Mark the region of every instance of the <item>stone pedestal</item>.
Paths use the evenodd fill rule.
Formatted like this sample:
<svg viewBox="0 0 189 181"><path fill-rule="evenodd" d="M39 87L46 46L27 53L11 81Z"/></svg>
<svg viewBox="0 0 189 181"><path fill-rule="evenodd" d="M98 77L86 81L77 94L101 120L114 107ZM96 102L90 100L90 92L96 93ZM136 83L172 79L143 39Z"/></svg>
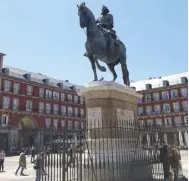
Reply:
<svg viewBox="0 0 189 181"><path fill-rule="evenodd" d="M139 155L144 155L143 151L138 149L140 138L139 132L135 124L137 121L137 99L142 97L142 95L137 93L133 88L128 87L112 82L101 81L101 82L91 82L81 94L85 97L86 107L86 144L87 148L83 156L83 161L85 169L83 174L87 176L87 181L96 180L94 179L101 181L113 181L118 180L120 181L131 178L137 180L136 175L139 179L143 178L146 181L151 175L151 168L144 167L139 168L134 167L139 164L139 162L135 162L140 160L140 163L145 163L144 165L147 165L146 160Z"/></svg>

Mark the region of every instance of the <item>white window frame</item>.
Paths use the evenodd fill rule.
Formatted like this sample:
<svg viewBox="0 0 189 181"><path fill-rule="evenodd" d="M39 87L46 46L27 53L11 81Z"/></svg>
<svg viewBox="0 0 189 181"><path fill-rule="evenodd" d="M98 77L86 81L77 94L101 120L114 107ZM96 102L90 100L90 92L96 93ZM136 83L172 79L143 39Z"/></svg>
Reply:
<svg viewBox="0 0 189 181"><path fill-rule="evenodd" d="M164 117L164 122L165 126L170 126L168 127L172 126L172 118L170 117L166 117L165 119Z"/></svg>
<svg viewBox="0 0 189 181"><path fill-rule="evenodd" d="M151 102L152 101L152 97L150 93L146 93L148 94L144 94L144 102Z"/></svg>
<svg viewBox="0 0 189 181"><path fill-rule="evenodd" d="M20 83L18 83L14 82L13 85L13 93L15 94L19 94L20 90Z"/></svg>
<svg viewBox="0 0 189 181"><path fill-rule="evenodd" d="M46 89L45 93L46 95L47 100L48 99L52 99L52 91L47 89Z"/></svg>
<svg viewBox="0 0 189 181"><path fill-rule="evenodd" d="M45 106L45 110L46 114L51 114L51 104L50 103L46 103Z"/></svg>
<svg viewBox="0 0 189 181"><path fill-rule="evenodd" d="M151 119L147 120L147 126L153 126L153 121L154 120Z"/></svg>
<svg viewBox="0 0 189 181"><path fill-rule="evenodd" d="M39 97L44 98L44 88L39 88Z"/></svg>
<svg viewBox="0 0 189 181"><path fill-rule="evenodd" d="M80 115L81 117L85 117L84 113L85 115L84 110L83 108L80 108Z"/></svg>
<svg viewBox="0 0 189 181"><path fill-rule="evenodd" d="M66 106L62 105L61 106L61 115L66 115Z"/></svg>
<svg viewBox="0 0 189 181"><path fill-rule="evenodd" d="M73 107L68 107L68 116L73 116Z"/></svg>
<svg viewBox="0 0 189 181"><path fill-rule="evenodd" d="M177 89L173 89L172 91L171 89L171 98L177 98L178 96L178 90ZM176 94L177 95L174 95L174 91Z"/></svg>
<svg viewBox="0 0 189 181"><path fill-rule="evenodd" d="M74 125L76 131L77 130L80 128L80 124L79 121L75 121L75 127Z"/></svg>
<svg viewBox="0 0 189 181"><path fill-rule="evenodd" d="M164 100L169 100L170 96L169 95L169 91L162 91L161 93L163 101ZM165 96L165 94L166 94L166 95Z"/></svg>
<svg viewBox="0 0 189 181"><path fill-rule="evenodd" d="M33 86L29 85L27 85L27 94L28 96L32 96L33 92Z"/></svg>
<svg viewBox="0 0 189 181"><path fill-rule="evenodd" d="M66 126L67 121L65 120L61 120L61 126L64 130L65 129L67 125Z"/></svg>
<svg viewBox="0 0 189 181"><path fill-rule="evenodd" d="M17 111L19 108L19 99L17 98L13 98L12 103L12 107L14 111Z"/></svg>
<svg viewBox="0 0 189 181"><path fill-rule="evenodd" d="M80 104L83 105L84 103L84 98L82 97L80 97Z"/></svg>
<svg viewBox="0 0 189 181"><path fill-rule="evenodd" d="M184 116L184 122L185 126L188 126L188 116Z"/></svg>
<svg viewBox="0 0 189 181"><path fill-rule="evenodd" d="M53 91L53 99L55 100L59 100L59 92L55 91Z"/></svg>
<svg viewBox="0 0 189 181"><path fill-rule="evenodd" d="M78 104L79 99L77 95L74 95L74 103L77 104Z"/></svg>
<svg viewBox="0 0 189 181"><path fill-rule="evenodd" d="M162 126L162 118L156 118L155 121L157 126Z"/></svg>
<svg viewBox="0 0 189 181"><path fill-rule="evenodd" d="M26 100L26 112L32 112L33 104L34 103L30 100ZM30 101L31 105L31 106L28 105Z"/></svg>
<svg viewBox="0 0 189 181"><path fill-rule="evenodd" d="M188 95L188 89L186 88L181 88L181 96L183 97L187 97Z"/></svg>
<svg viewBox="0 0 189 181"><path fill-rule="evenodd" d="M54 119L53 122L53 126L57 131L58 127L59 121L58 119Z"/></svg>
<svg viewBox="0 0 189 181"><path fill-rule="evenodd" d="M6 92L10 92L11 90L11 81L7 80L4 80L4 91Z"/></svg>
<svg viewBox="0 0 189 181"><path fill-rule="evenodd" d="M182 101L182 105L184 112L188 112L188 101Z"/></svg>
<svg viewBox="0 0 189 181"><path fill-rule="evenodd" d="M175 116L174 118L175 126L178 127L182 125L182 121L181 116ZM178 119L180 122L177 122ZM176 123L180 123L181 124L176 124Z"/></svg>
<svg viewBox="0 0 189 181"><path fill-rule="evenodd" d="M60 99L63 103L65 100L65 93L61 93L60 95Z"/></svg>
<svg viewBox="0 0 189 181"><path fill-rule="evenodd" d="M159 104L155 104L154 107L154 111L156 114L160 114L161 112L161 105ZM159 110L156 110L156 108L159 108Z"/></svg>
<svg viewBox="0 0 189 181"><path fill-rule="evenodd" d="M145 125L145 121L143 120L139 120L139 123L140 127L144 127Z"/></svg>
<svg viewBox="0 0 189 181"><path fill-rule="evenodd" d="M173 108L174 112L179 112L180 110L180 106L179 102L173 102ZM177 106L176 107L176 105L177 105Z"/></svg>
<svg viewBox="0 0 189 181"><path fill-rule="evenodd" d="M68 130L72 130L73 128L73 121L70 121L69 119L68 124Z"/></svg>
<svg viewBox="0 0 189 181"><path fill-rule="evenodd" d="M48 130L51 126L51 119L50 118L46 118L45 121L45 125Z"/></svg>
<svg viewBox="0 0 189 181"><path fill-rule="evenodd" d="M152 113L152 106L150 105L151 106L146 106L145 108L145 112L147 115L151 115ZM151 108L151 110L150 111L146 108Z"/></svg>
<svg viewBox="0 0 189 181"><path fill-rule="evenodd" d="M53 113L56 115L58 115L59 111L59 105L58 104L54 104L53 107Z"/></svg>
<svg viewBox="0 0 189 181"><path fill-rule="evenodd" d="M74 107L74 116L77 117L78 117L79 111L78 107Z"/></svg>
<svg viewBox="0 0 189 181"><path fill-rule="evenodd" d="M39 113L44 113L44 110L45 106L44 102L39 102ZM42 105L43 105L43 106L42 107Z"/></svg>
<svg viewBox="0 0 189 181"><path fill-rule="evenodd" d="M163 106L163 112L166 113L170 113L171 111L170 103L164 103ZM168 111L165 109L168 104L169 106L169 111Z"/></svg>
<svg viewBox="0 0 189 181"><path fill-rule="evenodd" d="M9 120L9 115L7 114L2 114L1 119L1 126L4 126L2 127L7 126L8 126Z"/></svg>
<svg viewBox="0 0 189 181"><path fill-rule="evenodd" d="M138 107L137 112L138 112L138 116L142 116L140 115L144 114L144 110L143 106L139 106L141 107Z"/></svg>
<svg viewBox="0 0 189 181"><path fill-rule="evenodd" d="M67 95L68 99L68 102L71 103L73 102L73 96L70 94Z"/></svg>
<svg viewBox="0 0 189 181"><path fill-rule="evenodd" d="M3 96L3 108L5 109L9 109L10 107L10 97L6 96Z"/></svg>
<svg viewBox="0 0 189 181"><path fill-rule="evenodd" d="M156 100L160 100L160 93L158 92L154 92L153 95L153 99ZM158 96L157 97L157 95L158 95Z"/></svg>

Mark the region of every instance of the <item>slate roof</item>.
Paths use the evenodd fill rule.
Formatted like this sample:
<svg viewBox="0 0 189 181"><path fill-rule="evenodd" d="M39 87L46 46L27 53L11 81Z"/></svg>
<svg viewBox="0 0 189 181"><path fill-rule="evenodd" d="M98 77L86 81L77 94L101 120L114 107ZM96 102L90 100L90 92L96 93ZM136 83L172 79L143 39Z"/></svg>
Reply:
<svg viewBox="0 0 189 181"><path fill-rule="evenodd" d="M181 77L185 77L188 78L188 72L185 72L183 73L170 75L168 76L159 77L146 80L136 81L137 82L133 81L132 81L131 85L132 87L136 87L136 89L137 91L146 90L146 86L144 85L149 84L153 85L152 86L152 90L154 88L163 87L163 80L165 80L169 81L169 85L174 85L181 84Z"/></svg>
<svg viewBox="0 0 189 181"><path fill-rule="evenodd" d="M76 87L76 92L80 92L83 88L84 90L84 86L81 86L77 85L65 80L65 81L52 78L48 76L44 75L40 73L29 72L27 71L16 68L15 68L8 66L5 65L3 68L5 68L9 69L9 75L7 76L10 76L14 78L16 78L26 81L28 80L23 76L26 74L30 74L31 76L31 82L36 83L43 84L44 86L44 81L42 80L47 79L49 79L49 86L50 86L57 88L61 88L58 85L58 83L63 83L63 89L66 90L72 91L71 87L74 86Z"/></svg>

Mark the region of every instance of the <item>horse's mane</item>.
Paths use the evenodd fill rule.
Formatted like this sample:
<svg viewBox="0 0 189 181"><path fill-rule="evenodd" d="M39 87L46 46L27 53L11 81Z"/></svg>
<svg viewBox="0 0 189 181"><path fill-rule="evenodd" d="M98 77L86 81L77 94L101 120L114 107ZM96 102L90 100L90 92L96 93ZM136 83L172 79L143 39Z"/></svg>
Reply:
<svg viewBox="0 0 189 181"><path fill-rule="evenodd" d="M85 8L85 10L89 12L94 19L95 19L95 17L93 13L85 4L86 3L81 3L80 8Z"/></svg>

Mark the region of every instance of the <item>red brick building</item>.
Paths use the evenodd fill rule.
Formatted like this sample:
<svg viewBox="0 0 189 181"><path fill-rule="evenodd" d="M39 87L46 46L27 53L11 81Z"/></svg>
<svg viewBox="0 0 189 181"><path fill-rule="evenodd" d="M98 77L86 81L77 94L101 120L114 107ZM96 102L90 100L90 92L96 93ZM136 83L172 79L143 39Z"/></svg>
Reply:
<svg viewBox="0 0 189 181"><path fill-rule="evenodd" d="M85 114L84 111L84 101L83 97L80 97L77 93L81 87L71 84L68 80L64 81L57 80L46 76L39 73L34 73L10 67L5 66L2 68L3 64L3 60L4 54L0 54L1 69L0 80L0 87L1 91L0 102L0 118L1 116L0 125L0 144L4 144L3 147L10 146L11 143L19 141L24 139L19 136L19 131L24 129L32 130L47 129L51 128L58 129L65 128L70 130L73 129L77 129L83 127ZM30 135L30 138L25 139L27 143L28 139L33 139L34 143L37 137L33 138ZM12 136L9 133L11 132Z"/></svg>
<svg viewBox="0 0 189 181"><path fill-rule="evenodd" d="M157 135L152 135L146 134L141 138L144 143L151 144L158 141L173 142L177 142L181 146L188 146L188 129L187 131L188 122L188 73L178 74L164 77L154 78L150 78L149 80L134 82L132 84L133 87L136 87L136 89L139 93L143 94L143 99L138 100L138 118L140 122L141 126L156 126L163 129L172 129L177 130L176 133L172 133L160 135L156 134Z"/></svg>

